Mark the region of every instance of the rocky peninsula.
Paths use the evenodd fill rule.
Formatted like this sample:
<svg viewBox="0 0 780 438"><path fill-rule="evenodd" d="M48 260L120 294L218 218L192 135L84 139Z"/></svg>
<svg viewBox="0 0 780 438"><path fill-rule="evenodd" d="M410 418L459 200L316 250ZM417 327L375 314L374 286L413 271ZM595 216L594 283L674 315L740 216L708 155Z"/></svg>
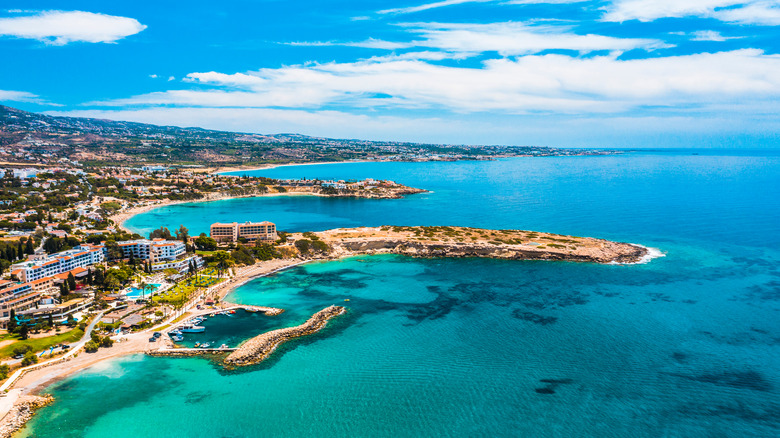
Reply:
<svg viewBox="0 0 780 438"><path fill-rule="evenodd" d="M585 237L570 236L521 230L493 230L474 228L441 226L425 227L383 226L331 230L323 232L296 234L290 236L302 256L336 258L355 255L378 254L396 254L414 257L474 257L516 260L552 260L582 262L627 264L640 262L649 256L649 249L638 245ZM309 241L308 245L297 242Z"/></svg>
<svg viewBox="0 0 780 438"><path fill-rule="evenodd" d="M309 320L298 326L279 329L264 333L249 340L244 343L237 349L225 358L224 364L229 367L253 365L266 359L279 345L292 339L313 334L324 328L329 320L345 313L346 309L340 306L330 306L312 315Z"/></svg>

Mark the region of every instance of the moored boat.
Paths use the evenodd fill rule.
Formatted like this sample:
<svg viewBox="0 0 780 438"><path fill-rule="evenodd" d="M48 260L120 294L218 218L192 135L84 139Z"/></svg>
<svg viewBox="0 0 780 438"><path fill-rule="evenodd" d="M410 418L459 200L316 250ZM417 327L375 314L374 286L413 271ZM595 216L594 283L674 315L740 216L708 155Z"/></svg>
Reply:
<svg viewBox="0 0 780 438"><path fill-rule="evenodd" d="M182 333L200 333L205 331L205 327L191 324L185 324L181 326L177 329Z"/></svg>

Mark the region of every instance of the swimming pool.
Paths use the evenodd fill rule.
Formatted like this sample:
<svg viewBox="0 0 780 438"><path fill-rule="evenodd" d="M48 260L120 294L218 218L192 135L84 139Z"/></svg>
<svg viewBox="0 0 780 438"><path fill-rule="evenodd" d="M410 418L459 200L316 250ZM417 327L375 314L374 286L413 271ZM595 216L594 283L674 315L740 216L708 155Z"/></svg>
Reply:
<svg viewBox="0 0 780 438"><path fill-rule="evenodd" d="M131 290L125 295L128 297L135 298L143 296L150 296L156 293L156 291L160 288L161 284L148 284L152 287L144 291L141 289L133 287L129 289Z"/></svg>

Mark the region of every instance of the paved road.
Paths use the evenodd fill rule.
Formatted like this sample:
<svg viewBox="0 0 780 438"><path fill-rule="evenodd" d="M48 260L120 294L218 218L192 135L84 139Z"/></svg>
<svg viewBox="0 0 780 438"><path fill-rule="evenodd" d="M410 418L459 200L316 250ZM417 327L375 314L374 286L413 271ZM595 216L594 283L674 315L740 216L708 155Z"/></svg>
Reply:
<svg viewBox="0 0 780 438"><path fill-rule="evenodd" d="M96 325L104 315L105 311L100 311L95 317L91 323L86 328L84 335L76 344L72 344L68 352L64 355L48 361L49 362L58 362L77 353L80 348L91 339L91 333ZM14 372L4 384L0 388L0 393L1 393L10 387L21 375L26 368L38 366L48 362L40 362L42 363L31 365L28 367L21 368Z"/></svg>

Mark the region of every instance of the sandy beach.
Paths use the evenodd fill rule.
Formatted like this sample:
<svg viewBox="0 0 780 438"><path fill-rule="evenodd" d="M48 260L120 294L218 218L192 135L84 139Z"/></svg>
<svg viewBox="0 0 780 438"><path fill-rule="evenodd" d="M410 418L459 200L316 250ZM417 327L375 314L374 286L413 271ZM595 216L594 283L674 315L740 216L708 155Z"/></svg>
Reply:
<svg viewBox="0 0 780 438"><path fill-rule="evenodd" d="M81 351L69 358L44 367L30 370L17 379L6 394L0 396L0 438L8 437L29 418L28 408L34 396L55 382L106 360L134 354L142 354L152 349L157 349L161 346L156 343L150 343L148 339L151 333L169 324L170 320L164 323L137 333L117 337L113 346L109 348L102 348L93 354ZM232 303L222 301L231 291L253 279L278 272L307 262L312 260L288 259L274 259L238 269L230 280L221 283L213 293L220 298L220 307L231 307ZM184 318L212 311L205 309L199 311L194 308L185 314ZM22 414L26 418L19 418Z"/></svg>

